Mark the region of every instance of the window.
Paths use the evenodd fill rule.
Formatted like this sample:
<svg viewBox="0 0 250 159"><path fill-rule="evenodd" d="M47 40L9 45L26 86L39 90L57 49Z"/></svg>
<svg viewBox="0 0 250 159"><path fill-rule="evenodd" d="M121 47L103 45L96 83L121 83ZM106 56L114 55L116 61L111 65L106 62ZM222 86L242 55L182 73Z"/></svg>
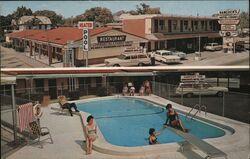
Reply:
<svg viewBox="0 0 250 159"><path fill-rule="evenodd" d="M137 55L133 55L132 54L131 59L137 59Z"/></svg>
<svg viewBox="0 0 250 159"><path fill-rule="evenodd" d="M165 41L160 41L160 49L164 49L165 47Z"/></svg>
<svg viewBox="0 0 250 159"><path fill-rule="evenodd" d="M145 55L139 55L139 58L147 58L147 56Z"/></svg>
<svg viewBox="0 0 250 159"><path fill-rule="evenodd" d="M194 21L194 27L196 31L198 28L198 21Z"/></svg>
<svg viewBox="0 0 250 159"><path fill-rule="evenodd" d="M118 59L124 59L128 58L124 55L122 54L118 56Z"/></svg>
<svg viewBox="0 0 250 159"><path fill-rule="evenodd" d="M177 30L177 20L173 20L173 29L176 30Z"/></svg>
<svg viewBox="0 0 250 159"><path fill-rule="evenodd" d="M204 29L204 21L201 21L201 29Z"/></svg>
<svg viewBox="0 0 250 159"><path fill-rule="evenodd" d="M209 21L209 28L212 29L212 21Z"/></svg>
<svg viewBox="0 0 250 159"><path fill-rule="evenodd" d="M164 30L164 20L160 20L159 23L160 29L163 30Z"/></svg>
<svg viewBox="0 0 250 159"><path fill-rule="evenodd" d="M188 21L184 21L184 29L187 30L188 28Z"/></svg>

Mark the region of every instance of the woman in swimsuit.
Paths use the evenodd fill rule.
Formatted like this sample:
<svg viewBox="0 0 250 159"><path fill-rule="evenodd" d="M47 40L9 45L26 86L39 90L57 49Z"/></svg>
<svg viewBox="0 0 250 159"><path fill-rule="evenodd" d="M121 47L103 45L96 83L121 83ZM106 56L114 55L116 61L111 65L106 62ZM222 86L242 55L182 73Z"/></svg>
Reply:
<svg viewBox="0 0 250 159"><path fill-rule="evenodd" d="M86 138L87 149L86 154L91 154L92 152L93 142L96 140L97 136L97 128L94 122L94 117L91 115L87 117L87 121L88 123L85 128L86 129L86 133L87 139Z"/></svg>
<svg viewBox="0 0 250 159"><path fill-rule="evenodd" d="M169 125L169 126L181 129L184 132L189 132L187 131L189 130L184 128L182 123L179 117L177 112L173 109L171 104L167 104L166 109L168 109L168 111L166 115L167 115L167 121L166 119L165 125Z"/></svg>
<svg viewBox="0 0 250 159"><path fill-rule="evenodd" d="M151 136L148 137L149 143L150 145L159 144L158 140L157 142L157 137L156 136L160 135L160 132L155 132L155 129L154 128L150 128L149 131L149 135Z"/></svg>

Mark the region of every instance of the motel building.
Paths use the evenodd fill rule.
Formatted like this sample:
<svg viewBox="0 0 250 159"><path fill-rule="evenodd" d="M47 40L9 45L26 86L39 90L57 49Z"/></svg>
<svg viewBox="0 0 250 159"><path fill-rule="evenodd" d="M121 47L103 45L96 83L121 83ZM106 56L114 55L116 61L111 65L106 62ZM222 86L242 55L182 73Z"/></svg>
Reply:
<svg viewBox="0 0 250 159"><path fill-rule="evenodd" d="M19 97L24 94L28 94L31 96L34 94L48 94L51 99L55 99L60 94L70 95L70 92L76 92L81 95L92 94L90 93L95 92L102 87L109 85L109 82L113 83L118 80L122 82L113 85L112 92L120 91L122 88L124 82L133 82L138 81L138 88L142 82L143 77L152 76L152 73L147 74L143 73L130 74L125 77L121 74L116 74L116 78L109 79L108 76L109 72L96 73L75 76L71 70L67 76L58 74L53 74L49 76L46 76L42 74L31 76L20 76L17 78L16 93ZM85 66L86 57L86 53L83 52L82 43L83 30L73 27L62 27L50 30L29 30L8 34L9 38L15 47L25 47L25 51L30 53L28 54L33 57L36 53L36 58L39 58L41 55L48 56L48 63L52 65L52 59L56 59L59 61L63 62L64 67L76 66L78 67ZM91 49L88 53L88 63L91 64L104 63L104 59L117 56L124 52L125 49L132 48L139 48L146 45L148 41L144 38L122 31L117 30L110 27L102 27L98 28L90 29ZM133 81L129 80L129 76L139 76Z"/></svg>
<svg viewBox="0 0 250 159"><path fill-rule="evenodd" d="M220 26L218 22L218 18L216 17L189 16L165 15L160 14L146 15L129 15L125 14L120 16L123 24L123 31L127 32L146 38L149 42L147 46L146 46L148 51L162 49L174 49L185 52L185 53L194 52L199 50L199 40L200 42L200 48L202 51L204 44L211 42L216 42L222 45L222 39L219 34Z"/></svg>
<svg viewBox="0 0 250 159"><path fill-rule="evenodd" d="M81 67L85 66L86 58L86 52L83 51L82 38L83 40L83 30L79 29L75 27L59 27L59 28L48 30L27 30L19 32L11 33L7 35L8 41L12 42L14 47L24 47L26 52L29 52L29 55L32 56L36 55L37 58L41 57L41 55L48 56L48 65L52 64L52 59L56 59L60 62L63 62L64 67L72 66ZM143 37L109 27L100 27L98 28L90 29L90 51L88 51L88 64L95 64L104 63L104 59L117 56L124 52L125 49L130 48L140 48L147 45L148 40Z"/></svg>

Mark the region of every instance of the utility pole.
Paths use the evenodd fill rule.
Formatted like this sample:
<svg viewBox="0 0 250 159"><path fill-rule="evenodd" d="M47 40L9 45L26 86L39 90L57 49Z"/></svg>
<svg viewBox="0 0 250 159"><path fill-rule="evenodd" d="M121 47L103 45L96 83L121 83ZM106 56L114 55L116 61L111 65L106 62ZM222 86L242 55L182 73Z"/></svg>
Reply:
<svg viewBox="0 0 250 159"><path fill-rule="evenodd" d="M201 58L200 44L200 34L199 36L199 52Z"/></svg>

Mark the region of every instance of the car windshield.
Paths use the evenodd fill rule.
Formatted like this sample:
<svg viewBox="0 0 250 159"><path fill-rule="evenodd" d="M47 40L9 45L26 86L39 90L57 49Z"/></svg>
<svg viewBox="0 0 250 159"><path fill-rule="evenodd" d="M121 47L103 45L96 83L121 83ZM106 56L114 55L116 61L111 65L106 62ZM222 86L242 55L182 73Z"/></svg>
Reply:
<svg viewBox="0 0 250 159"><path fill-rule="evenodd" d="M171 55L171 53L169 52L163 52L162 55L163 56Z"/></svg>
<svg viewBox="0 0 250 159"><path fill-rule="evenodd" d="M212 44L207 44L207 46L212 46Z"/></svg>
<svg viewBox="0 0 250 159"><path fill-rule="evenodd" d="M117 57L119 59L126 59L126 56L122 54Z"/></svg>
<svg viewBox="0 0 250 159"><path fill-rule="evenodd" d="M206 83L202 85L204 86L202 87L207 88L212 87L210 84Z"/></svg>

